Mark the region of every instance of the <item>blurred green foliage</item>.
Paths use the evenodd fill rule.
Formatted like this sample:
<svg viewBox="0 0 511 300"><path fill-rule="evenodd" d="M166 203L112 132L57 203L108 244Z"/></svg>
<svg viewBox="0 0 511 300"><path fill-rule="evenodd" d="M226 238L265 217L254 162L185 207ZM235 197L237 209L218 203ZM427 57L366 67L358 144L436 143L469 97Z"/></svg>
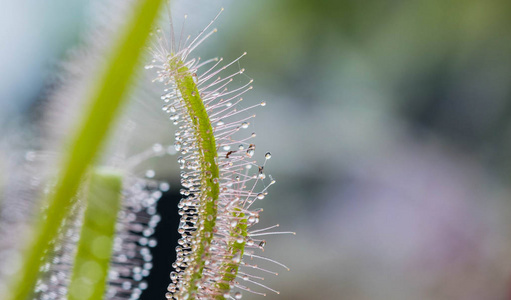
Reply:
<svg viewBox="0 0 511 300"><path fill-rule="evenodd" d="M69 289L68 299L73 300L102 299L105 293L106 283L116 228L117 218L117 213L121 207L122 191L123 184L122 181L123 176L117 170L97 169L92 172L85 204L86 207L75 259L73 267L73 273Z"/></svg>
<svg viewBox="0 0 511 300"><path fill-rule="evenodd" d="M511 2L502 0L490 1L466 0L444 1L439 0L425 1L326 1L288 0L238 4L237 26L230 28L230 35L240 37L239 42L226 45L232 54L247 50L251 58L244 63L256 79L264 81L261 85L268 88L270 94L285 94L305 108L318 109L324 104L350 110L378 111L389 117L404 121L411 131L430 132L460 147L468 147L489 159L488 163L499 169L504 166L502 173L508 173L510 166L501 164L511 149L510 135L511 99L511 31Z"/></svg>
<svg viewBox="0 0 511 300"><path fill-rule="evenodd" d="M162 1L142 0L135 8L132 19L125 24L124 32L120 32L120 38L114 46L103 72L97 78L95 85L91 91L90 98L88 102L90 106L83 111L83 117L74 136L69 137L70 144L61 167L55 188L49 195L48 206L35 229L35 234L32 244L29 248L21 270L14 280L12 299L25 300L29 298L36 282L40 267L51 246L51 242L55 239L63 222L66 218L75 202L77 191L86 174L89 167L94 161L121 106L126 98L126 94L138 64L141 55ZM103 281L96 284L104 285Z"/></svg>

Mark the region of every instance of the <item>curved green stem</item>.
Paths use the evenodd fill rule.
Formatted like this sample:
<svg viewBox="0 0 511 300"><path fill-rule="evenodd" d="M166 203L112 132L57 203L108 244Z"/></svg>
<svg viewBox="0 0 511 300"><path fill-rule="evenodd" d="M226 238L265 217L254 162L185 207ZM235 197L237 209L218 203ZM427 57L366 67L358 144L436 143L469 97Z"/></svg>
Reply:
<svg viewBox="0 0 511 300"><path fill-rule="evenodd" d="M213 129L208 115L197 86L194 81L192 76L186 67L182 66L178 70L176 81L177 86L187 107L187 110L195 128L196 137L199 144L202 174L201 175L201 183L205 192L202 196L201 200L201 210L204 212L200 214L204 221L202 230L198 230L198 247L195 253L195 261L193 264L195 271L190 279L188 293L192 293L197 290L196 281L201 278L205 263L204 255L206 247L210 245L213 237L213 229L215 225L217 212L217 207L216 202L219 196L219 169L216 161L217 155L216 144Z"/></svg>
<svg viewBox="0 0 511 300"><path fill-rule="evenodd" d="M181 94L187 108L188 113L195 128L196 139L199 144L202 174L201 183L203 185L202 190L206 192L201 199L201 210L199 218L203 220L204 229L199 229L196 237L198 247L195 252L195 261L192 263L194 271L189 281L187 294L192 295L198 288L196 282L202 278L202 274L207 258L204 258L205 250L211 243L213 236L217 212L217 202L219 195L219 169L217 163L217 155L216 144L213 129L208 115L197 86L194 81L192 76L187 68L183 66L177 68L176 84ZM229 252L232 254L231 261L222 266L222 280L217 284L218 294L214 299L221 300L225 299L224 294L228 293L231 288L229 283L236 278L241 259L243 255L245 246L245 241L238 243L235 239L228 247ZM234 216L242 219L236 228L237 232L233 232L231 236L236 237L240 236L247 237L247 221L243 218L245 213L239 212L234 214Z"/></svg>

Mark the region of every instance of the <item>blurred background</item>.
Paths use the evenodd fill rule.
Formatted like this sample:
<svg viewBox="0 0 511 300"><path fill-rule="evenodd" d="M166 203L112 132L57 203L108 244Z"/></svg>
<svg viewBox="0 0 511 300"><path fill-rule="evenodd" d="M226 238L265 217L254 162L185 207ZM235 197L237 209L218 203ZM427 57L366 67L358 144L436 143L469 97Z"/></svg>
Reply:
<svg viewBox="0 0 511 300"><path fill-rule="evenodd" d="M296 231L296 236L268 237L264 255L290 266L291 271L280 270L277 277L266 276L265 284L280 291L280 296L269 293L266 299L425 300L511 300L511 44L511 1L450 0L405 1L307 0L211 0L174 0L171 7L175 23L181 24L184 14L189 14L184 31L195 36L224 6L225 10L215 26L220 30L197 51L204 57L222 56L229 61L248 51L239 64L254 81L255 89L244 97L250 103L267 102L265 109L259 109L251 127L257 134L256 142L260 157L270 150L273 156L265 168L277 181L264 201L261 223L269 226L279 222L281 229ZM90 1L47 1L25 0L4 2L0 14L0 125L5 135L23 135L38 122L38 104L45 99L59 61L82 42L91 14ZM179 172L174 157L149 160L140 170L155 169L158 178L170 182L171 189L160 202L160 213L165 217L158 230L159 245L155 250L155 267L145 299L162 299L168 281L178 221L175 206L179 198ZM137 134L129 143L133 152L153 143L172 144L174 129L157 104L153 107L143 106L149 119L136 126L143 131L151 128L152 135ZM257 299L261 297L244 293L243 299ZM4 152L0 157L0 165L10 156ZM136 114L138 105L126 112Z"/></svg>

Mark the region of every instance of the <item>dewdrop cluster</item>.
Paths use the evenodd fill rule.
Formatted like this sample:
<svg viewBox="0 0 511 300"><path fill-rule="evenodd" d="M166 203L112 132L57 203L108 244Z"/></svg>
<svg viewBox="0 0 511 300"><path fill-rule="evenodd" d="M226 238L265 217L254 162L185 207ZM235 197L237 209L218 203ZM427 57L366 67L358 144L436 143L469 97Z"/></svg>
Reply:
<svg viewBox="0 0 511 300"><path fill-rule="evenodd" d="M153 236L156 227L160 220L156 207L158 201L164 192L169 190L169 185L164 182L160 182L147 178L140 178L128 175L125 179L122 198L122 207L118 214L116 226L116 234L113 246L108 279L108 287L106 292L105 299L124 299L137 300L148 285L144 280L149 274L152 267L152 256L149 250L157 244ZM70 216L62 225L50 251L47 261L41 266L40 275L34 290L34 299L47 300L64 300L68 298L68 287L70 283L78 243L83 222L84 203L79 201L72 208ZM29 163L37 163L37 160L46 157L35 152L27 152L26 158ZM35 178L29 181L36 186L41 186L40 181Z"/></svg>
<svg viewBox="0 0 511 300"><path fill-rule="evenodd" d="M164 102L163 111L170 114L170 119L178 128L175 134L175 148L179 155L178 162L181 169L182 199L179 204L180 223L178 231L181 235L176 248L177 258L172 266L175 270L170 275L171 282L166 295L167 299L242 299L241 290L263 295L265 290L276 291L260 283L264 278L247 273L249 269L258 269L263 272L276 273L246 262L244 258L257 258L283 265L267 258L255 255L253 250L263 250L267 242L259 237L268 234L278 234L287 232L267 232L278 225L252 232L251 227L258 223L262 209L254 208L254 203L267 197L267 188L276 182L271 176L265 173L266 162L271 158L271 153L266 152L262 165L253 159L257 146L251 141L256 135L247 131L255 114L251 113L256 107L265 106L265 102L243 108L239 105L243 100L242 95L252 89L252 79L240 86L232 87L233 79L244 73L244 69L240 69L225 77L218 76L225 70L235 68L236 64L246 53L229 63L222 65L223 59L215 58L201 62L199 58L189 58L189 54L217 29L207 32L214 19L196 38L176 41L172 32L169 40L161 35L152 51L154 56L153 63L145 68L158 70L156 80L166 85L165 92L161 97ZM184 79L191 76L194 82L192 97L198 91L209 120L198 119L183 94L189 86L183 86ZM216 156L213 162L218 171L218 177L213 176L211 163L207 157L213 151L205 146L206 140L212 140L214 136ZM219 191L216 199L209 196L217 190ZM202 123L209 122L211 131Z"/></svg>
<svg viewBox="0 0 511 300"><path fill-rule="evenodd" d="M156 206L163 193L169 189L168 184L139 178L129 178L123 191L123 209L119 212L116 237L115 237L110 265L107 295L107 299L124 299L137 300L148 285L144 280L149 274L153 266L150 248L157 246L157 241L152 237L161 218L157 213Z"/></svg>
<svg viewBox="0 0 511 300"><path fill-rule="evenodd" d="M49 254L49 258L46 263L42 265L40 271L41 275L36 284L34 291L34 299L49 300L67 300L68 288L71 278L72 267L79 237L80 227L82 223L80 216L84 212L81 206L76 204L72 209L70 215L70 219L65 222L61 227L51 250Z"/></svg>
<svg viewBox="0 0 511 300"><path fill-rule="evenodd" d="M20 153L11 156L7 162L5 170L5 174L10 174L5 179L4 185L0 197L0 295L5 295L9 293L9 288L7 283L18 270L22 262L23 248L27 231L27 224L36 218L39 210L38 203L32 200L39 195L41 187L47 176L46 172L41 172L41 153L30 151L25 153ZM25 180L18 180L22 178Z"/></svg>

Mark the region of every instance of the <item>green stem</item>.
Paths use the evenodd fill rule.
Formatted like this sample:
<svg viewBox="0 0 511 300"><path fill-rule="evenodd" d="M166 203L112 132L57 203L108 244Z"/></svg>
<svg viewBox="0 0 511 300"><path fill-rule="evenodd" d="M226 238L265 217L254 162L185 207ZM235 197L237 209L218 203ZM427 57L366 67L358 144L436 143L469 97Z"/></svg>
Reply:
<svg viewBox="0 0 511 300"><path fill-rule="evenodd" d="M9 289L12 293L5 298L9 299L24 300L29 298L32 292L39 273L40 267L51 246L51 241L55 238L62 223L69 213L70 208L75 201L75 195L89 166L94 160L104 141L117 113L123 102L136 68L144 46L149 37L151 27L155 20L162 0L141 0L133 11L132 19L128 22L114 48L102 74L99 76L89 100L90 106L84 111L84 118L71 141L68 154L63 163L55 189L49 196L46 216L40 219L35 229L33 240L29 246L22 266Z"/></svg>
<svg viewBox="0 0 511 300"><path fill-rule="evenodd" d="M192 264L196 270L191 277L188 293L190 294L197 290L196 282L201 278L205 263L203 256L206 247L210 245L213 237L213 229L215 226L217 211L217 207L216 203L219 196L219 169L216 161L217 155L216 144L213 129L211 124L205 107L196 84L195 83L192 76L186 67L179 67L176 79L177 86L182 95L190 117L195 128L196 138L199 144L202 174L201 183L204 193L201 199L201 212L199 212L199 220L203 220L204 229L197 232L197 236L198 246L195 252L195 260Z"/></svg>
<svg viewBox="0 0 511 300"><path fill-rule="evenodd" d="M189 288L187 292L189 295L198 289L196 282L201 278L206 259L203 257L205 253L205 248L210 245L213 237L213 230L215 226L217 211L217 202L219 195L219 169L216 161L217 155L216 144L213 129L208 116L197 86L194 81L187 67L177 67L176 85L181 94L186 106L189 115L195 128L196 139L199 144L201 159L202 176L201 181L205 195L201 200L201 210L199 219L204 221L204 228L198 231L196 239L198 247L195 253L195 260L192 264L195 271L191 277L189 283ZM223 267L222 283L217 284L219 295L214 298L220 300L226 299L222 296L230 291L230 287L229 282L235 279L238 272L239 264L244 252L245 244L244 240L241 244L235 241L229 245L229 250L232 255L232 260ZM236 228L237 232L231 235L247 237L247 225L246 220L241 220ZM244 217L244 213L238 212L234 217ZM235 260L234 257L239 257L239 260ZM182 64L179 61L176 65Z"/></svg>
<svg viewBox="0 0 511 300"><path fill-rule="evenodd" d="M94 171L91 177L84 218L73 269L73 273L69 289L68 300L85 300L102 299L104 295L108 270L115 233L115 227L118 211L121 205L122 181L122 176L119 172L103 169Z"/></svg>

